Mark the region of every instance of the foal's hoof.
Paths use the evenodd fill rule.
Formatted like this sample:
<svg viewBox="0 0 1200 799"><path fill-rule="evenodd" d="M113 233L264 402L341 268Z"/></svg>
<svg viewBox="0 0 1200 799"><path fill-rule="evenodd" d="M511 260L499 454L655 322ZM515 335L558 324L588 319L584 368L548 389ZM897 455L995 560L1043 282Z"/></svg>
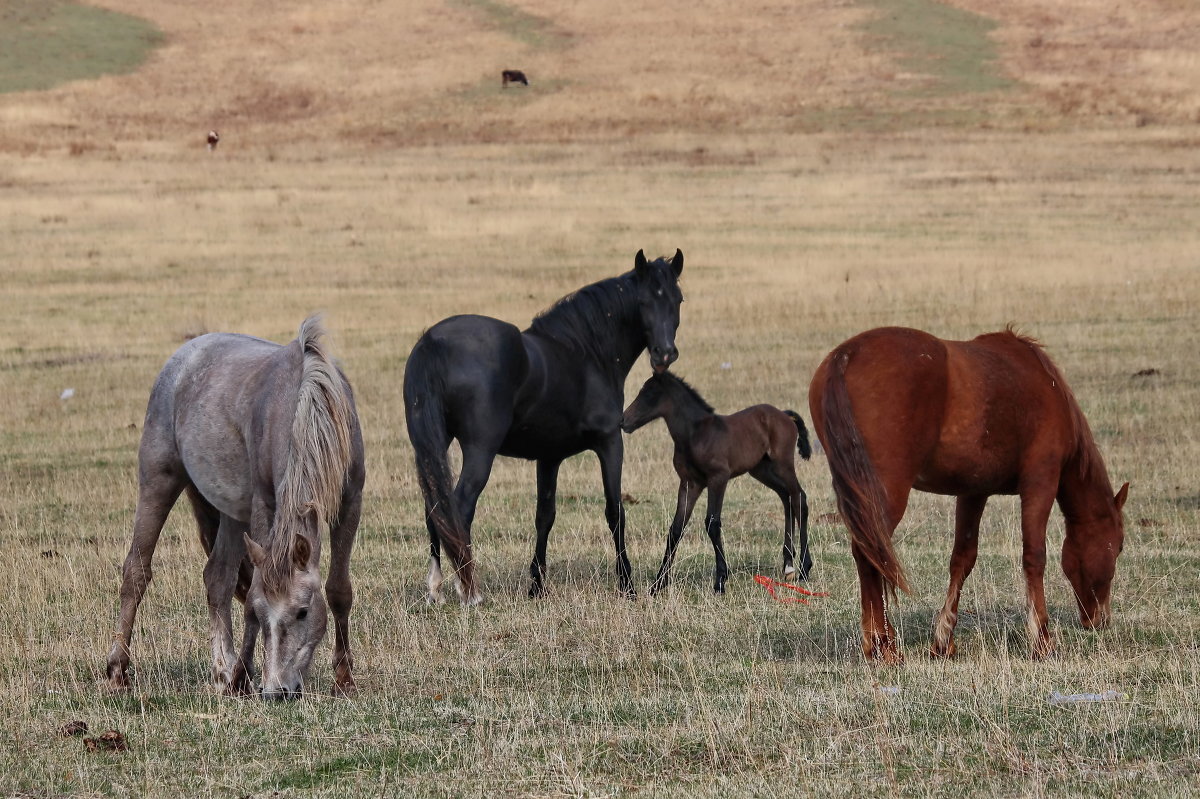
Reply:
<svg viewBox="0 0 1200 799"><path fill-rule="evenodd" d="M358 689L352 678L344 681L342 680L335 681L333 688L333 692L334 696L344 698L355 698L358 693Z"/></svg>
<svg viewBox="0 0 1200 799"><path fill-rule="evenodd" d="M110 676L104 683L106 690L110 693L116 695L127 693L130 691L130 683L127 677L123 674L118 676Z"/></svg>

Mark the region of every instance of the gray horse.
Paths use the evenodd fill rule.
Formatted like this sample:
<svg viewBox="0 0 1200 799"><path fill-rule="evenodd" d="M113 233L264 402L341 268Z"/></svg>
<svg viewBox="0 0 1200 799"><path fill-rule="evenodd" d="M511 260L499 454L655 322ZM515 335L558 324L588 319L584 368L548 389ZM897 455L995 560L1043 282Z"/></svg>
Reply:
<svg viewBox="0 0 1200 799"><path fill-rule="evenodd" d="M285 346L249 336L223 333L206 334L185 344L165 363L150 396L139 453L139 495L130 550L124 564L118 634L107 660L108 685L115 690L128 689L129 649L135 615L152 576L151 560L167 516L181 493L187 491L208 559L204 572L210 618L214 686L224 694L253 693L252 660L259 629L263 636L262 692L265 698L299 698L314 650L326 632L327 610L320 588L321 527L328 528L332 555L325 592L336 623L333 656L336 691L354 692L347 620L354 599L348 566L360 515L365 472L363 443L350 383L323 352L319 317L304 320L297 339ZM230 608L234 595L245 605L243 642L240 656L234 650Z"/></svg>

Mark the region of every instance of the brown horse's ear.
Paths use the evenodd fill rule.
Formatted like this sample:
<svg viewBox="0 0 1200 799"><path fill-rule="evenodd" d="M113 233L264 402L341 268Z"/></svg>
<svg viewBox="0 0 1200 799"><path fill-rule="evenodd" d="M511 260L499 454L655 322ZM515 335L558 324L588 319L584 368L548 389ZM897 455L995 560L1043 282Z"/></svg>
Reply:
<svg viewBox="0 0 1200 799"><path fill-rule="evenodd" d="M309 568L313 549L312 545L305 535L297 535L294 540L292 551L292 556L293 564L296 569L303 570Z"/></svg>
<svg viewBox="0 0 1200 799"><path fill-rule="evenodd" d="M683 269L684 259L683 255L680 249L677 248L676 253L672 260L671 265L677 278L681 275Z"/></svg>
<svg viewBox="0 0 1200 799"><path fill-rule="evenodd" d="M640 248L635 257L635 272L641 273L645 270L647 263L643 250Z"/></svg>
<svg viewBox="0 0 1200 799"><path fill-rule="evenodd" d="M1122 509L1128 496L1129 482L1125 482L1114 498L1115 507L1119 513Z"/></svg>
<svg viewBox="0 0 1200 799"><path fill-rule="evenodd" d="M267 558L267 554L264 548L256 542L246 533L244 533L244 540L248 555L252 563L256 569L261 569Z"/></svg>

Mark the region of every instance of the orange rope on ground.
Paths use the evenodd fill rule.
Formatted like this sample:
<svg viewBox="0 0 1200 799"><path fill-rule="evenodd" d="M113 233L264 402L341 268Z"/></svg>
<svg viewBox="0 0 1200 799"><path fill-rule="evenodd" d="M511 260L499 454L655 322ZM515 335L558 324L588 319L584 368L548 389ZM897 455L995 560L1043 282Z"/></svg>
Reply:
<svg viewBox="0 0 1200 799"><path fill-rule="evenodd" d="M773 598L780 602L810 604L803 596L814 597L829 597L828 593L810 591L795 585L781 582L769 577L757 574L754 578L756 583L763 586ZM778 588L785 588L804 595L795 597L779 596L775 593Z"/></svg>

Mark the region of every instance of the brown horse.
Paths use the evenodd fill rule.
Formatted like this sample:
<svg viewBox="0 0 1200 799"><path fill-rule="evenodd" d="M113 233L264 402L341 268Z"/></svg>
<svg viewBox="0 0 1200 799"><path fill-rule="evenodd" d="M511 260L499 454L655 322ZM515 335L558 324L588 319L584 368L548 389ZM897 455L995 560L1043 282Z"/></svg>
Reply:
<svg viewBox="0 0 1200 799"><path fill-rule="evenodd" d="M885 612L884 593L909 588L890 541L913 489L957 497L955 536L946 601L934 621L932 655L947 658L956 652L953 638L960 591L976 560L980 519L989 495L1019 494L1031 653L1038 660L1053 652L1043 588L1047 520L1056 497L1066 521L1061 565L1076 594L1082 626L1096 629L1110 621L1111 584L1125 535L1121 511L1127 496L1128 482L1115 495L1089 426L1062 375L1036 341L1007 330L964 341L946 341L913 329L881 328L859 334L834 349L820 365L810 385L810 409L817 434L827 452L839 509L848 527L860 581L864 654L890 663L903 658Z"/></svg>
<svg viewBox="0 0 1200 799"><path fill-rule="evenodd" d="M621 428L629 434L656 418L664 418L675 445L673 463L680 480L676 513L669 530L665 554L658 576L651 588L651 595L666 588L677 545L701 492L707 487L709 494L705 525L715 552L714 591L723 594L728 573L721 537L721 512L727 481L747 472L777 493L784 506L785 523L783 553L785 577L795 574L793 532L797 513L800 519L801 558L800 579L807 579L812 563L807 540L808 505L795 473L793 449L807 460L812 454L804 421L793 411L782 411L770 405L756 405L730 415L718 415L691 386L667 371L650 377L624 413Z"/></svg>

